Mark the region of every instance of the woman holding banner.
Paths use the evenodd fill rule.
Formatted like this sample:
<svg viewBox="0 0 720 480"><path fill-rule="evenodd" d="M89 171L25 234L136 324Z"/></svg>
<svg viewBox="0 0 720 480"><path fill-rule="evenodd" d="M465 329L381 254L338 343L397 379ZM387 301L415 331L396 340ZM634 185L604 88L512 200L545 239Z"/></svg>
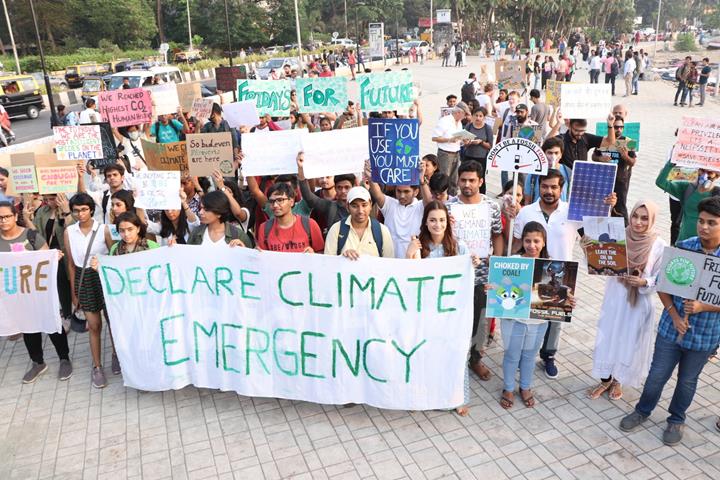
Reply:
<svg viewBox="0 0 720 480"><path fill-rule="evenodd" d="M410 259L433 258L438 258L470 254L467 246L462 242L456 240L449 225L449 214L447 208L443 202L433 200L425 206L419 236L413 236L405 256ZM465 367L464 404L455 409L460 416L466 416L469 412L467 405L469 401L469 370ZM473 254L472 259L473 267L477 267L480 263L480 258Z"/></svg>
<svg viewBox="0 0 720 480"><path fill-rule="evenodd" d="M182 244L186 244L189 238L191 230L199 226L200 222L197 216L188 204L186 190L180 189L181 210L163 210L160 215L160 222L148 221L147 228L148 233L154 235L156 240L160 246L167 246L171 243Z"/></svg>
<svg viewBox="0 0 720 480"><path fill-rule="evenodd" d="M225 192L227 187L222 187L221 189L208 193L202 197L200 213L201 226L193 230L187 242L191 245L200 245L223 246L227 245L231 247L238 246L252 248L254 244L251 238L239 227L230 223L232 217L231 206Z"/></svg>
<svg viewBox="0 0 720 480"><path fill-rule="evenodd" d="M35 230L22 227L18 225L18 212L11 202L0 201L0 252L16 252L42 250L47 250L48 246L43 236ZM48 369L47 365L44 361L42 342L42 334L39 332L22 334L28 353L32 361L31 367L22 378L23 383L34 383L38 377ZM65 329L61 328L60 332L48 334L54 346L60 360L58 376L58 380L68 380L72 375L73 369L69 357L69 348Z"/></svg>
<svg viewBox="0 0 720 480"><path fill-rule="evenodd" d="M90 348L93 362L91 377L93 388L104 388L107 384L102 364L101 336L102 326L101 312L105 307L101 282L97 272L89 267L89 260L96 255L106 255L113 243L108 227L93 219L96 206L94 199L88 193L78 193L70 199L70 208L77 222L67 227L64 233L68 267L73 301L73 305L83 310L88 324ZM113 347L112 360L113 371L119 371L119 363ZM110 334L112 344L112 332Z"/></svg>
<svg viewBox="0 0 720 480"><path fill-rule="evenodd" d="M611 277L607 279L604 299L601 309L593 358L593 377L601 379L601 383L587 392L590 399L597 399L607 392L611 401L622 398L622 384L640 388L649 371L655 334L655 309L653 303L655 284L666 243L656 232L655 223L658 206L650 201L639 201L631 211L630 224L626 229L626 245L629 275L624 277Z"/></svg>

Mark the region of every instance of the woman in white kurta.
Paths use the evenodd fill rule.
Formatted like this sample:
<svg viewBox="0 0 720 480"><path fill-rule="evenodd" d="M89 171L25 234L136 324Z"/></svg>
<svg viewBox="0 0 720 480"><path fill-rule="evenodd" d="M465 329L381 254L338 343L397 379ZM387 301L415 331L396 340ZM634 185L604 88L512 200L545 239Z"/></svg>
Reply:
<svg viewBox="0 0 720 480"><path fill-rule="evenodd" d="M588 392L590 399L598 399L606 390L611 401L622 397L622 385L639 388L646 377L651 363L654 334L655 310L653 304L656 280L666 242L656 234L655 227L657 206L649 201L639 201L632 210L629 225L626 229L626 235L629 276L608 278L598 326L593 362L592 376L601 380L600 384Z"/></svg>

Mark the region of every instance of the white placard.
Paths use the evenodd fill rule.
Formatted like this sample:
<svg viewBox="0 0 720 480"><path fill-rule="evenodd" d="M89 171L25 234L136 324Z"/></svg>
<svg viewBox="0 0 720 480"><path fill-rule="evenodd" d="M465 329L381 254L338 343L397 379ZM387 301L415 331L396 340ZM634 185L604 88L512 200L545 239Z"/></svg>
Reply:
<svg viewBox="0 0 720 480"><path fill-rule="evenodd" d="M39 332L52 333L59 332L62 327L57 289L57 271L59 259L58 250L25 251L22 243L11 243L12 253L0 253L1 274L3 278L0 284L0 336L7 336L19 333L30 333Z"/></svg>
<svg viewBox="0 0 720 480"><path fill-rule="evenodd" d="M243 153L245 156L242 162L242 171L244 176L254 176L288 174L297 174L297 155L303 148L302 138L310 134L306 128L299 129L250 133L242 135L241 140Z"/></svg>
<svg viewBox="0 0 720 480"><path fill-rule="evenodd" d="M166 83L164 84L156 85L146 88L150 91L153 105L153 116L175 114L180 106L176 84L174 83Z"/></svg>
<svg viewBox="0 0 720 480"><path fill-rule="evenodd" d="M126 255L101 257L99 270L109 317L124 319L113 326L114 344L123 368L124 385L144 391L179 389L188 385L237 392L241 395L301 400L323 404L357 403L398 410L450 409L463 404L467 352L472 330L472 294L474 274L469 255L413 261L362 256L354 263L340 256L263 252L247 248L226 248L179 245Z"/></svg>
<svg viewBox="0 0 720 480"><path fill-rule="evenodd" d="M191 116L197 118L206 119L210 118L214 101L212 98L194 98L191 109Z"/></svg>
<svg viewBox="0 0 720 480"><path fill-rule="evenodd" d="M486 258L490 256L491 226L490 210L487 203L473 204L467 204L455 203L450 205L450 212L454 219L453 232L458 240L462 240L473 254L477 255L482 258Z"/></svg>
<svg viewBox="0 0 720 480"><path fill-rule="evenodd" d="M230 127L237 128L244 126L252 127L259 123L259 117L256 107L256 103L253 99L248 101L236 102L225 104L223 106L223 117L228 123Z"/></svg>
<svg viewBox="0 0 720 480"><path fill-rule="evenodd" d="M368 158L369 154L368 143L368 126L341 129L315 133L303 137L304 164L303 169L306 178L312 178L362 172L364 168L364 163Z"/></svg>
<svg viewBox="0 0 720 480"><path fill-rule="evenodd" d="M133 177L133 184L136 190L135 206L139 208L159 210L179 210L181 205L179 191L181 187L180 182L180 171L139 171Z"/></svg>
<svg viewBox="0 0 720 480"><path fill-rule="evenodd" d="M571 119L606 118L612 109L611 84L563 83L561 86L561 110L563 118Z"/></svg>

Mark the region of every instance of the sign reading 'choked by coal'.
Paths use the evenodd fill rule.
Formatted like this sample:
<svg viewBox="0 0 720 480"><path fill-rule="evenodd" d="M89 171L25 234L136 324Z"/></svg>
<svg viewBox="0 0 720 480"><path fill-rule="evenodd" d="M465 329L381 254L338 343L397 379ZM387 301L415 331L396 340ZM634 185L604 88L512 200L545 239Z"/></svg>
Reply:
<svg viewBox="0 0 720 480"><path fill-rule="evenodd" d="M233 150L231 133L227 132L204 134L187 134L187 139L189 172L191 176L211 176L214 170L218 170L225 176L232 175L233 169Z"/></svg>
<svg viewBox="0 0 720 480"><path fill-rule="evenodd" d="M671 247L666 247L663 254L657 290L688 299L696 300L702 303L715 306L720 306L720 258L712 256Z"/></svg>

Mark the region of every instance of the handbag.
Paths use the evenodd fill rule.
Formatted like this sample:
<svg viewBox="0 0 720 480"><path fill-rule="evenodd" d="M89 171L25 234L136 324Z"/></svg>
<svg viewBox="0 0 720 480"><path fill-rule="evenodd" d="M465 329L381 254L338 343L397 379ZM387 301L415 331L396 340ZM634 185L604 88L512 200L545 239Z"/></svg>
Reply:
<svg viewBox="0 0 720 480"><path fill-rule="evenodd" d="M70 329L77 333L85 333L87 330L87 321L83 311L78 307L73 306L73 311L70 318L71 322ZM78 296L84 280L85 272L94 240L100 227L94 229L89 241L83 262L83 264L79 281L77 288Z"/></svg>

